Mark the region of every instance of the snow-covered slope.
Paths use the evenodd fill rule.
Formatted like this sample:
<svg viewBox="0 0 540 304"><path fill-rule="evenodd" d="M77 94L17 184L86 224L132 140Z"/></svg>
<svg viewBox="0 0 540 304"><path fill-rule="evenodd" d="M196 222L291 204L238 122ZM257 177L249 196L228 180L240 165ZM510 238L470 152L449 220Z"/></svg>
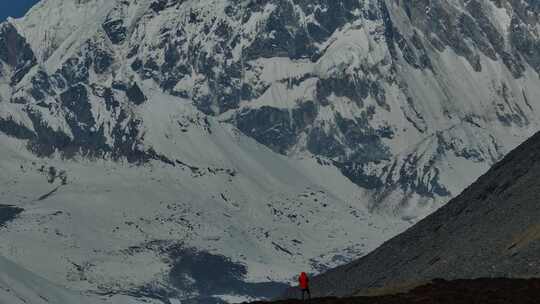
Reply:
<svg viewBox="0 0 540 304"><path fill-rule="evenodd" d="M254 297L278 295L285 285L264 282L286 282L302 269L322 270L340 264L377 246L380 242L407 227L405 222L381 215L371 215L363 199L364 193L334 167L321 165L314 160L293 160L275 153L238 132L233 127L208 118L200 120L201 125L191 124L200 113L188 105L183 105L173 98L158 95L151 98L153 106L144 109L144 119L155 123L144 128L154 150L167 152L171 159L150 161L141 166L122 161L41 159L24 150L25 142L0 135L2 157L0 161L2 190L0 201L13 204L25 210L3 230L0 251L19 263L55 282L83 291L155 297L159 298L240 295Z"/></svg>
<svg viewBox="0 0 540 304"><path fill-rule="evenodd" d="M445 203L540 126L540 76L539 7L535 0L488 0L402 1L380 0L109 0L43 0L23 18L0 24L0 129L2 184L0 203L19 205L27 210L0 232L7 242L0 244L1 253L53 281L79 290L155 296L163 299L173 296L262 296L282 287L278 284L262 285L256 283L288 280L299 270L318 271L361 255ZM200 261L212 261L226 275L215 278L205 273L214 271ZM52 252L46 263L39 263L35 255L44 250Z"/></svg>
<svg viewBox="0 0 540 304"><path fill-rule="evenodd" d="M26 304L30 303L41 304L51 303L60 304L71 304L75 303L86 304L97 304L106 302L95 299L89 299L75 293L67 291L24 269L4 258L0 257L0 303L7 304Z"/></svg>

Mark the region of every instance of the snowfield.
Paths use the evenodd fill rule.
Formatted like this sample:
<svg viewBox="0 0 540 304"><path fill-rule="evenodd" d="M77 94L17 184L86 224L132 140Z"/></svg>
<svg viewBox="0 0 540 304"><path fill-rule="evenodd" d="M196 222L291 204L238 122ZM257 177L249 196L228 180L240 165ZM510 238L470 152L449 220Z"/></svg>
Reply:
<svg viewBox="0 0 540 304"><path fill-rule="evenodd" d="M379 245L380 241L407 227L405 222L386 216L370 215L361 190L345 178L333 166L322 166L313 160L294 160L278 155L227 125L211 121L206 128L194 128L187 132L162 129L165 125L179 127L177 123L187 113L191 115L189 108L177 104L175 113L163 98L165 113L147 113L160 116L148 132L172 137L160 144L158 135L147 137L156 140L152 146L159 150L168 149L178 157L173 165L155 161L142 167L107 161L40 159L24 151L24 143L1 135L2 144L1 177L3 186L0 201L24 208L24 212L2 232L1 250L6 256L55 282L83 291L138 293L143 286L176 290L176 286L165 283L175 262L172 256L177 246L229 257L232 261L247 266L248 271L243 278L248 282L292 281L297 272L309 268L321 269L342 263L350 257L364 254ZM65 172L66 182L62 181L60 172ZM343 260L333 258L344 253Z"/></svg>

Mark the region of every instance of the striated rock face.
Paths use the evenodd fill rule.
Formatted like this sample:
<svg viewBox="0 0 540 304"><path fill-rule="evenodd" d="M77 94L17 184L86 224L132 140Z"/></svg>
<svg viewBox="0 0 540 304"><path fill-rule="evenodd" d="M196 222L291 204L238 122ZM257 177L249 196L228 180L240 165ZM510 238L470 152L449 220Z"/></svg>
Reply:
<svg viewBox="0 0 540 304"><path fill-rule="evenodd" d="M385 292L399 292L438 278L450 280L459 279L492 278L524 278L537 277L540 269L536 261L540 245L538 220L539 212L540 132L510 153L462 193L446 205L405 232L387 242L364 258L332 270L314 279L313 289L319 295L358 295Z"/></svg>
<svg viewBox="0 0 540 304"><path fill-rule="evenodd" d="M0 41L0 59L3 65L12 69L12 75L2 73L0 75L10 81L11 86L17 84L32 67L36 64L36 60L30 47L24 38L20 36L16 29L10 24L2 24L0 30L0 37L2 37ZM5 71L4 67L1 69Z"/></svg>
<svg viewBox="0 0 540 304"><path fill-rule="evenodd" d="M33 150L40 155L49 155L57 150L68 156L81 152L85 155L123 157L141 161L150 157L143 151L118 151L118 145L137 147L138 123L128 109L146 102L145 87L155 87L164 93L190 100L201 111L230 123L276 152L294 157L317 157L330 162L358 186L369 190L372 209L413 218L424 215L458 192L511 148L538 129L537 108L540 62L538 18L539 8L535 1L388 1L376 0L309 1L293 0L243 1L223 0L201 1L106 1L64 2L49 0L41 3L24 18L3 25L1 60L12 69L9 83L18 90L3 94L6 101L21 104L34 125L40 126L32 141ZM66 130L50 130L45 115L51 117ZM21 137L29 138L27 130L15 132ZM89 115L90 110L101 117L98 121ZM81 101L77 106L69 102L70 97ZM120 133L129 133L128 137L116 138Z"/></svg>

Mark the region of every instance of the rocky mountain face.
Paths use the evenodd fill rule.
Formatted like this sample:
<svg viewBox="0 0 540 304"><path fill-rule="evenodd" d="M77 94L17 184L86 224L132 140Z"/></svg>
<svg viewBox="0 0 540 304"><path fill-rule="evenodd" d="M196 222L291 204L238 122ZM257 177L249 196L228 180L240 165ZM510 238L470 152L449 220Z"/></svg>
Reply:
<svg viewBox="0 0 540 304"><path fill-rule="evenodd" d="M320 271L363 254L437 208L459 192L515 146L539 129L540 91L539 5L534 0L407 1L373 0L42 0L25 17L0 24L0 134L5 150L3 161L5 189L0 202L27 210L3 234L15 243L5 246L2 252L33 270L80 289L112 292L142 291L163 297L188 289L208 296L235 293L258 295L241 284L230 290L206 289L190 281L194 276L206 281L204 274L182 274L191 279L176 280L169 277L177 259L177 244L201 250L233 259L224 263L236 279L252 282L286 281L298 270ZM9 246L31 246L16 241L28 237L50 241L46 247L61 253L49 268L33 263L33 254L10 251ZM145 275L129 277L130 264L150 256L156 263ZM59 212L73 217L71 222L56 216L48 222L48 238L40 238L39 217ZM109 239L121 230L134 239L117 244L93 242L82 245L80 239ZM123 264L118 275L105 275L108 263ZM166 229L155 223L157 217L175 222ZM83 220L88 230L72 229L77 220ZM69 204L77 193L85 196L75 199L86 204ZM94 214L95 220L87 223L86 213ZM88 171L104 178L92 179Z"/></svg>
<svg viewBox="0 0 540 304"><path fill-rule="evenodd" d="M23 139L30 139L29 147L38 155L49 156L56 152L69 157L79 154L89 156L123 158L138 163L159 157L162 152L139 146L142 122L130 110L148 102L144 92L149 87L190 101L203 113L233 124L245 134L279 153L295 157L316 157L340 169L346 177L369 192L371 208L416 218L428 212L461 190L491 164L537 129L539 52L538 5L533 1L296 1L291 0L247 1L218 0L206 1L48 1L39 4L25 18L5 23L2 30L2 59L6 87L2 99L25 118L25 124L3 116L2 130Z"/></svg>
<svg viewBox="0 0 540 304"><path fill-rule="evenodd" d="M402 234L392 239L362 259L338 268L316 278L313 289L320 295L348 295L403 291L437 278L450 279L495 278L501 277L512 278L526 278L537 277L540 271L537 261L537 257L540 246L538 223L539 210L540 152L540 134L536 134L498 163L455 199Z"/></svg>

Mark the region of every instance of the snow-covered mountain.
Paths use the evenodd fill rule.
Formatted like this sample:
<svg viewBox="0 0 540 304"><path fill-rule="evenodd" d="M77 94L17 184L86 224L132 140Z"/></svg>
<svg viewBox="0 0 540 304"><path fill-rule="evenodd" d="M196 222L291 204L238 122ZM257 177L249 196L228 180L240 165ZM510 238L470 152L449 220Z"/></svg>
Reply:
<svg viewBox="0 0 540 304"><path fill-rule="evenodd" d="M52 281L82 291L163 298L213 296L231 300L231 295L257 297L270 295L287 281L300 270L319 271L362 255L437 208L460 191L516 145L540 128L540 47L539 4L533 0L447 0L441 1L345 0L42 0L23 18L0 24L0 131L2 179L0 203L16 205L26 210L1 230L0 253Z"/></svg>

